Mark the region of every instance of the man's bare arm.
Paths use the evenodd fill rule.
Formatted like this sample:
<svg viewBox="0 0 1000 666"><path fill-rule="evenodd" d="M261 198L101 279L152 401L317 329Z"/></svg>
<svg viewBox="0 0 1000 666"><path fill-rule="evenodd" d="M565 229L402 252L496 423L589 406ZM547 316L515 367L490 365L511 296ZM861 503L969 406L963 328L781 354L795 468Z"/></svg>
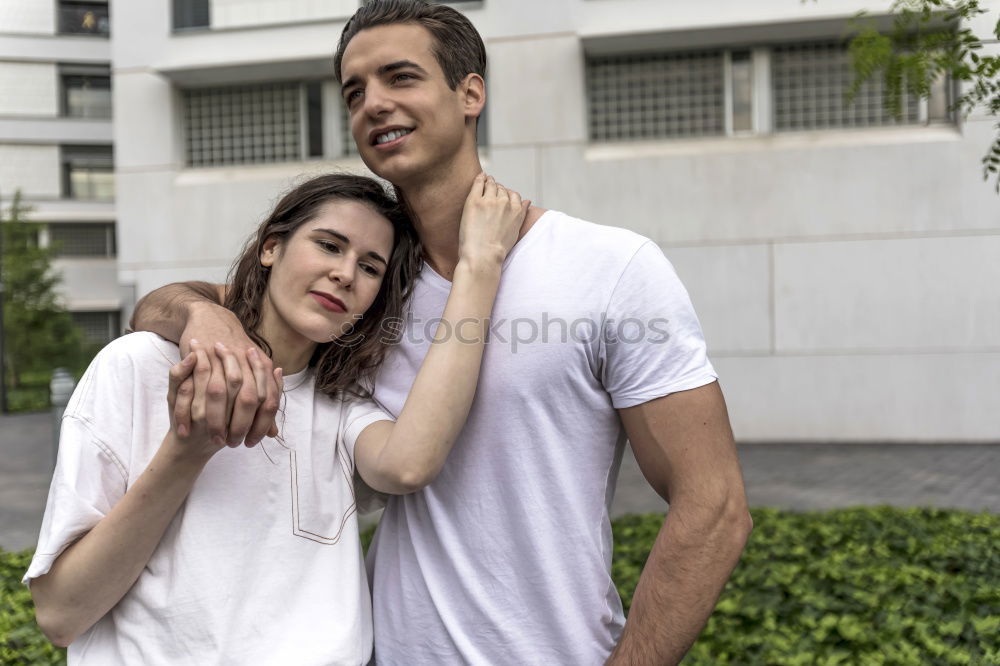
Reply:
<svg viewBox="0 0 1000 666"><path fill-rule="evenodd" d="M129 323L130 329L134 331L150 331L179 344L187 318L187 313L192 305L221 305L224 299L226 286L198 281L169 284L149 293L138 301Z"/></svg>
<svg viewBox="0 0 1000 666"><path fill-rule="evenodd" d="M723 395L717 382L706 386L674 394L619 411L640 468L652 487L671 505L641 575L621 639L607 664L664 666L678 664L700 634L740 556L752 528L742 478Z"/></svg>
<svg viewBox="0 0 1000 666"><path fill-rule="evenodd" d="M179 344L182 354L186 354L191 340L196 339L210 349L218 342L234 352L244 352L257 346L246 334L242 325L233 313L220 304L224 301L226 286L194 281L167 285L148 294L137 303L130 325L133 330L153 332ZM210 434L224 437L229 445L236 445L244 441L250 446L257 444L264 436L278 434L273 421L279 402L277 383L269 380L261 386L246 360L246 353L235 353L235 358L239 359L239 373L223 368L229 401L233 406L231 414L213 414L208 423ZM190 427L190 414L179 405L174 417L179 424ZM269 378L272 370L271 359L258 349ZM219 359L216 354L210 354L213 372L218 373Z"/></svg>

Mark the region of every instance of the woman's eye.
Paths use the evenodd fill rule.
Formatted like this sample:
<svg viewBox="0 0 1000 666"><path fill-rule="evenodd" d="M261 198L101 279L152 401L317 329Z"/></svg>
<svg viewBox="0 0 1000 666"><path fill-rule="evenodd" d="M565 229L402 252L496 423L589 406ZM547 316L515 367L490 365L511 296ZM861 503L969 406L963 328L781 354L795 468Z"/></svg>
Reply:
<svg viewBox="0 0 1000 666"><path fill-rule="evenodd" d="M373 266L369 265L362 265L362 269L371 276L376 277L379 275L378 269Z"/></svg>
<svg viewBox="0 0 1000 666"><path fill-rule="evenodd" d="M318 241L318 243L324 250L335 253L338 253L340 250L339 246L332 242L328 241Z"/></svg>

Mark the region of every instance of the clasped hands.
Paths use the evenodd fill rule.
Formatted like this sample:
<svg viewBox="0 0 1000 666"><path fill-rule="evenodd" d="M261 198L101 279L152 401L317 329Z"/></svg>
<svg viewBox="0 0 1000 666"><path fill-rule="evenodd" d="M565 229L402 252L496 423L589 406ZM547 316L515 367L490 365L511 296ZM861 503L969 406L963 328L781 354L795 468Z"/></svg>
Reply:
<svg viewBox="0 0 1000 666"><path fill-rule="evenodd" d="M169 371L168 403L172 433L182 445L211 454L226 446L235 447L244 443L250 448L266 437L278 435L275 419L283 387L282 368L273 368L270 359L248 340L235 349L218 342L210 347L193 338L188 342L189 352Z"/></svg>

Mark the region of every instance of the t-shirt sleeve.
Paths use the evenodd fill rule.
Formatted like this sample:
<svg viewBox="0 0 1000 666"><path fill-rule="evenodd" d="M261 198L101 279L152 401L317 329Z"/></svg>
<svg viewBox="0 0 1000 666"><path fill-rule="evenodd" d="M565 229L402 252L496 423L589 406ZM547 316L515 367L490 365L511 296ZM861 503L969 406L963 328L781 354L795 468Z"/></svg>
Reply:
<svg viewBox="0 0 1000 666"><path fill-rule="evenodd" d="M362 431L371 424L383 420L394 421L393 417L384 411L372 399L352 398L345 398L345 413L343 421L344 426L343 435L343 441L353 461L355 444Z"/></svg>
<svg viewBox="0 0 1000 666"><path fill-rule="evenodd" d="M372 400L368 399L351 398L345 405L345 427L343 439L353 461L355 444L362 431L370 425L378 421L387 420L391 421L395 420ZM384 507L388 499L388 495L376 491L366 484L355 468L354 481L356 502L359 513L364 514L373 512Z"/></svg>
<svg viewBox="0 0 1000 666"><path fill-rule="evenodd" d="M48 573L52 565L65 549L92 529L125 494L127 483L127 472L122 463L106 445L97 437L83 420L68 415L62 420L58 457L49 492L38 543L34 556L22 581L27 584L30 580Z"/></svg>
<svg viewBox="0 0 1000 666"><path fill-rule="evenodd" d="M599 357L602 363L602 381L616 409L631 407L676 392L700 387L716 380L717 375L708 358L704 336L687 292L669 261L654 242L648 241L637 250L623 272L612 294L604 324Z"/></svg>

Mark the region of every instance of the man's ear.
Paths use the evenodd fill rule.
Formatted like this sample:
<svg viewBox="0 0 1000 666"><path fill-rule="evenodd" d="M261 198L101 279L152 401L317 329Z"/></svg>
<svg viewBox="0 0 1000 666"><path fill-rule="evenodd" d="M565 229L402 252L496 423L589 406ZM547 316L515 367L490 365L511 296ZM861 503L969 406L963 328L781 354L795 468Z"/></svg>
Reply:
<svg viewBox="0 0 1000 666"><path fill-rule="evenodd" d="M280 249L280 243L277 237L271 236L264 241L259 259L262 266L269 267L273 266Z"/></svg>
<svg viewBox="0 0 1000 666"><path fill-rule="evenodd" d="M474 119L480 117L485 106L486 102L486 87L483 77L475 73L469 73L458 86L462 94L465 117Z"/></svg>

